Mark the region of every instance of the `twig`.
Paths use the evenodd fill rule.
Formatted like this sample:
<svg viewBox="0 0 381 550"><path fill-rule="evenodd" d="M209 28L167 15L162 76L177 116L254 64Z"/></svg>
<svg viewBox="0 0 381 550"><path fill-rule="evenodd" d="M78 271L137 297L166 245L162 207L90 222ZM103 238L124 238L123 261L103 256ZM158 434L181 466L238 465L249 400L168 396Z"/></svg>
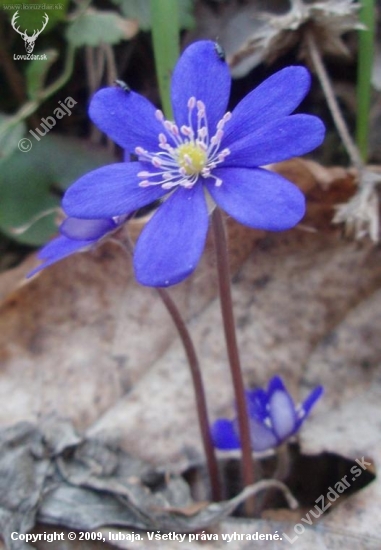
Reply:
<svg viewBox="0 0 381 550"><path fill-rule="evenodd" d="M358 169L360 177L364 167L360 154L356 145L350 134L346 123L339 106L329 77L327 72L318 46L312 31L308 30L305 36L310 57L326 98L327 103L331 113L338 132L348 153L351 163Z"/></svg>
<svg viewBox="0 0 381 550"><path fill-rule="evenodd" d="M365 168L360 152L350 134L339 106L330 80L324 65L321 54L313 33L309 30L306 34L306 40L310 57L320 82L338 132L348 153L351 162L358 171L358 189L355 195L346 204L338 205L336 214L333 219L334 223L345 223L348 232L354 233L355 238L362 238L368 234L373 242L379 242L379 224L378 197L375 188L381 181L381 176Z"/></svg>

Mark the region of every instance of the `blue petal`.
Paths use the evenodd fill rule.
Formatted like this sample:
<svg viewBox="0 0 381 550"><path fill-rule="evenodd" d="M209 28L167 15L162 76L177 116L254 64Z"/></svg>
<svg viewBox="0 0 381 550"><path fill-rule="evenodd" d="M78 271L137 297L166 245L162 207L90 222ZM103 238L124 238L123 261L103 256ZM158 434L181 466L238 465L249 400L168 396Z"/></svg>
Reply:
<svg viewBox="0 0 381 550"><path fill-rule="evenodd" d="M92 241L71 240L63 236L61 236L51 241L40 250L38 254L39 259L44 260L43 263L28 273L27 278L31 277L43 269L75 253L85 249L92 245Z"/></svg>
<svg viewBox="0 0 381 550"><path fill-rule="evenodd" d="M262 389L254 389L256 390L247 391L246 393L247 397L248 411L250 417L255 418L262 421L268 416L267 406L268 402L268 398L266 392Z"/></svg>
<svg viewBox="0 0 381 550"><path fill-rule="evenodd" d="M303 195L296 186L281 176L263 169L230 168L213 170L213 174L222 179L222 186L216 186L214 180L210 179L206 182L208 190L215 202L225 211L239 222L253 228L277 231L288 229L297 224L303 216L305 211L305 200Z"/></svg>
<svg viewBox="0 0 381 550"><path fill-rule="evenodd" d="M297 421L294 403L287 391L277 390L272 393L272 394L269 400L269 414L271 419L273 430L279 441L280 442L284 440L295 432L297 424Z"/></svg>
<svg viewBox="0 0 381 550"><path fill-rule="evenodd" d="M280 443L277 438L271 429L270 429L262 423L254 419L250 419L250 423L251 441L253 450L257 452L262 452L275 447Z"/></svg>
<svg viewBox="0 0 381 550"><path fill-rule="evenodd" d="M94 96L90 104L89 111L90 117L100 130L104 132L116 143L121 147L134 154L136 146L140 146L151 151L156 151L158 147L158 134L163 131L163 127L155 117L156 108L144 97L131 91L127 92L120 88L112 87L99 90Z"/></svg>
<svg viewBox="0 0 381 550"><path fill-rule="evenodd" d="M151 220L147 224L137 242L134 257L135 276L141 284L149 286L167 286L177 284L188 276L195 269L203 251L208 227L208 213L202 185L196 184L192 189L178 188L159 208Z"/></svg>
<svg viewBox="0 0 381 550"><path fill-rule="evenodd" d="M64 209L68 216L89 219L108 218L129 213L153 202L168 192L164 190L159 186L139 187L139 179L136 174L147 168L138 162L130 163L119 163L106 166L93 171L83 176L67 190L62 203Z"/></svg>
<svg viewBox="0 0 381 550"><path fill-rule="evenodd" d="M268 399L270 399L272 395L275 391L280 391L287 392L287 390L285 386L281 377L276 375L269 381L267 393L268 395Z"/></svg>
<svg viewBox="0 0 381 550"><path fill-rule="evenodd" d="M277 119L242 139L234 141L229 147L230 153L224 162L224 167L233 166L255 167L281 161L307 153L319 146L324 141L325 128L320 119L314 116L302 114L298 114ZM224 139L220 147L224 149L227 145Z"/></svg>
<svg viewBox="0 0 381 550"><path fill-rule="evenodd" d="M175 120L178 126L188 125L188 100L193 97L204 102L206 106L206 112L210 131L213 135L218 122L226 112L230 91L231 78L227 64L219 55L216 43L209 41L198 41L191 45L184 51L173 72L171 88L172 102ZM194 110L193 123L196 128L196 118Z"/></svg>
<svg viewBox="0 0 381 550"><path fill-rule="evenodd" d="M325 389L321 386L319 386L315 388L305 400L302 405L302 407L306 415L310 412L311 409L319 398L323 395Z"/></svg>
<svg viewBox="0 0 381 550"><path fill-rule="evenodd" d="M214 422L211 428L211 433L213 442L215 447L222 450L232 450L240 448L240 442L237 434L234 427L234 423L227 419L219 419Z"/></svg>
<svg viewBox="0 0 381 550"><path fill-rule="evenodd" d="M321 386L316 387L305 400L300 407L301 416L298 419L297 425L297 429L302 424L309 414L312 408L324 392L324 388Z"/></svg>
<svg viewBox="0 0 381 550"><path fill-rule="evenodd" d="M233 111L231 120L225 125L225 132L224 141L227 147L233 142L242 138L253 132L257 131L260 127L267 124L275 119L291 114L301 102L309 90L310 84L310 74L304 67L298 66L290 66L276 73L267 79L262 83L242 100Z"/></svg>
<svg viewBox="0 0 381 550"><path fill-rule="evenodd" d="M60 233L70 239L77 240L87 240L94 241L98 240L110 232L116 229L118 226L113 219L96 219L94 220L69 217L63 221L60 227Z"/></svg>

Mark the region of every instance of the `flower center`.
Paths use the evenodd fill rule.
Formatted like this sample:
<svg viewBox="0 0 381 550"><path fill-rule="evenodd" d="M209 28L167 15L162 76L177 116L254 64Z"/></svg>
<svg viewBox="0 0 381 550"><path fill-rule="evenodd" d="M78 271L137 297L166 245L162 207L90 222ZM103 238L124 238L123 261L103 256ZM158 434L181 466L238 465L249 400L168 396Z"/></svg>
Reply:
<svg viewBox="0 0 381 550"><path fill-rule="evenodd" d="M200 174L205 166L207 162L207 156L206 152L197 145L193 143L185 143L177 148L178 162L179 166L185 170L186 175L193 175Z"/></svg>
<svg viewBox="0 0 381 550"><path fill-rule="evenodd" d="M138 156L139 161L150 164L149 169L138 173L138 177L142 179L138 185L142 187L159 185L166 189L171 189L180 185L186 188L191 188L202 178L213 178L217 186L222 185L222 180L213 174L213 170L230 154L230 150L226 148L221 150L221 142L224 134L223 127L231 117L231 113L227 112L222 119L218 122L215 134L210 138L205 104L192 96L188 102L188 125L184 125L180 128L174 123L165 119L161 111L156 111L156 117L162 124L165 131L158 136L158 151L154 153L145 150L141 147L137 147L135 151Z"/></svg>

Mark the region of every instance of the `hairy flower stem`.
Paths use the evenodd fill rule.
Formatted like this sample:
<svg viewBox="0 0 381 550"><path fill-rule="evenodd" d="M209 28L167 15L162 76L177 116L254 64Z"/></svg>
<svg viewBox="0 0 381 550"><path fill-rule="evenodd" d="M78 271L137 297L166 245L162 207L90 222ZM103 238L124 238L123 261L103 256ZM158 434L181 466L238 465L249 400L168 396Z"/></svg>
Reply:
<svg viewBox="0 0 381 550"><path fill-rule="evenodd" d="M221 491L219 479L218 466L216 458L215 451L211 436L204 388L198 358L193 343L186 325L180 314L176 305L167 291L162 288L156 288L157 292L171 317L175 325L184 348L189 365L193 383L197 407L199 423L204 449L206 455L213 500L217 501L221 500Z"/></svg>
<svg viewBox="0 0 381 550"><path fill-rule="evenodd" d="M307 31L306 36L306 41L311 60L323 90L325 97L336 127L345 147L351 162L357 169L360 176L364 168L360 153L354 141L351 136L346 123L339 106L329 77L322 59L321 53L317 44L314 36L311 31ZM360 179L360 186L361 184L361 176Z"/></svg>
<svg viewBox="0 0 381 550"><path fill-rule="evenodd" d="M162 288L156 288L157 292L173 321L183 345L188 362L192 379L196 401L196 406L204 450L206 457L211 487L212 500L216 502L221 500L221 489L219 477L218 466L214 447L211 436L205 393L198 357L191 337L187 327L175 303L169 294L168 291ZM133 255L133 245L129 237L127 239L123 238L123 241L118 239L111 240L122 247L129 257Z"/></svg>
<svg viewBox="0 0 381 550"><path fill-rule="evenodd" d="M251 485L254 481L254 470L253 466L249 420L248 416L246 399L236 335L231 290L231 281L227 247L227 240L224 220L221 212L217 206L213 213L212 220L214 233L221 309L226 343L237 408L237 413L240 439L242 450L242 471L244 486ZM253 509L253 501L246 501L246 511L249 516Z"/></svg>

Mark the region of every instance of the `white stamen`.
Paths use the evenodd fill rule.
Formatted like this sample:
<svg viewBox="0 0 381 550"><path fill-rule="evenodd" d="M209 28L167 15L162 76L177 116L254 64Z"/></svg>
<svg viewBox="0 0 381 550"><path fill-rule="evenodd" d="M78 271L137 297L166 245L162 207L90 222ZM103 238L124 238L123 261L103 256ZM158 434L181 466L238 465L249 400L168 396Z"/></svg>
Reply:
<svg viewBox="0 0 381 550"><path fill-rule="evenodd" d="M223 183L222 179L214 176L212 172L230 153L229 149L220 150L221 142L224 134L223 129L225 124L231 117L231 113L227 112L216 126L215 134L210 138L205 103L192 97L187 101L188 113L188 124L178 127L175 123L165 119L161 110L155 112L156 119L162 124L164 131L158 135L158 151L152 153L140 147L136 147L135 152L138 156L140 161L150 163L157 171L142 171L138 173L138 178L146 178L139 183L139 187L155 186L159 185L164 189L171 189L178 186L186 188L192 188L200 178L213 178L215 186L219 187ZM197 107L196 117L191 113Z"/></svg>
<svg viewBox="0 0 381 550"><path fill-rule="evenodd" d="M188 137L189 136L192 134L192 130L188 127L184 125L183 125L180 130L182 134Z"/></svg>

